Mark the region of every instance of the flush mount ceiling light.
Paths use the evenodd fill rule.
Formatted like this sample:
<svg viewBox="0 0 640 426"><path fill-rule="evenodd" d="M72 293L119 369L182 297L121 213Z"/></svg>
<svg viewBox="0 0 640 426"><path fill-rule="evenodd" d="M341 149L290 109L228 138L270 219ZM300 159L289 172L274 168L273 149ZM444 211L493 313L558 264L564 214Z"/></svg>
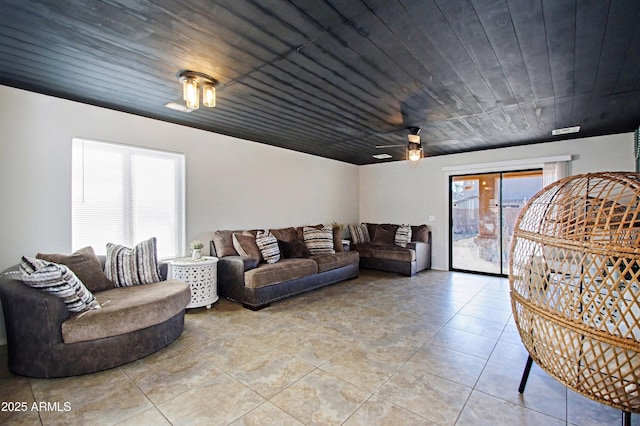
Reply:
<svg viewBox="0 0 640 426"><path fill-rule="evenodd" d="M417 127L409 127L408 130L409 130L407 152L407 160L414 162L418 161L423 158L423 151L419 134L421 129Z"/></svg>
<svg viewBox="0 0 640 426"><path fill-rule="evenodd" d="M383 154L379 154L373 155L373 158L380 159L387 159L392 158L392 156L386 153L381 153Z"/></svg>
<svg viewBox="0 0 640 426"><path fill-rule="evenodd" d="M179 76L179 80L183 87L183 97L185 101L187 109L194 110L199 108L199 88L202 87L202 104L207 107L216 107L216 94L215 85L217 81L206 74L193 71L183 71Z"/></svg>

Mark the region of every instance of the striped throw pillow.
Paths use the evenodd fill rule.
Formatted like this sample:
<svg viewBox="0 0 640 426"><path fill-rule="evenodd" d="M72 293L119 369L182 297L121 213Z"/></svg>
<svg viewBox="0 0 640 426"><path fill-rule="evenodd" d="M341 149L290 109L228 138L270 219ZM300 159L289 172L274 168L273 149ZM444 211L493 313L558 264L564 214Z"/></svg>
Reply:
<svg viewBox="0 0 640 426"><path fill-rule="evenodd" d="M367 227L364 223L360 225L348 225L348 229L354 244L368 243L371 241Z"/></svg>
<svg viewBox="0 0 640 426"><path fill-rule="evenodd" d="M61 298L70 312L77 313L100 308L99 304L93 295L67 266L58 264L44 260L27 257L23 257L19 266L22 281L27 285L54 295Z"/></svg>
<svg viewBox="0 0 640 426"><path fill-rule="evenodd" d="M412 232L410 225L400 225L396 231L394 241L395 245L402 247L406 247L411 240Z"/></svg>
<svg viewBox="0 0 640 426"><path fill-rule="evenodd" d="M107 250L105 266L105 273L107 277L114 282L115 287L124 287L143 284L155 283L161 281L158 269L156 239L157 238L153 237L148 240L141 242L133 248L129 248L119 245L111 243L107 243Z"/></svg>
<svg viewBox="0 0 640 426"><path fill-rule="evenodd" d="M317 228L309 227L303 227L303 234L304 242L312 255L323 254L333 254L335 253L333 241L333 229L330 227Z"/></svg>
<svg viewBox="0 0 640 426"><path fill-rule="evenodd" d="M270 231L259 231L256 236L255 240L258 247L265 261L270 264L278 262L280 259L280 252L276 237L272 235Z"/></svg>

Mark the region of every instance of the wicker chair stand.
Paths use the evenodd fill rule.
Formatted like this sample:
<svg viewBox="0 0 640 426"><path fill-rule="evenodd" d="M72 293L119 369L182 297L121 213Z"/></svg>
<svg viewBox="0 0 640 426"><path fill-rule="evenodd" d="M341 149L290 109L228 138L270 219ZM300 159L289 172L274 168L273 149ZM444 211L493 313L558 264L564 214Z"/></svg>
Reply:
<svg viewBox="0 0 640 426"><path fill-rule="evenodd" d="M640 412L640 173L613 172L571 176L549 185L534 196L523 209L517 221L511 246L510 267L510 284L512 308L517 328L529 355L519 390L523 392L532 362L536 362L542 369L569 388L593 400L622 410L624 424L630 424L631 414Z"/></svg>

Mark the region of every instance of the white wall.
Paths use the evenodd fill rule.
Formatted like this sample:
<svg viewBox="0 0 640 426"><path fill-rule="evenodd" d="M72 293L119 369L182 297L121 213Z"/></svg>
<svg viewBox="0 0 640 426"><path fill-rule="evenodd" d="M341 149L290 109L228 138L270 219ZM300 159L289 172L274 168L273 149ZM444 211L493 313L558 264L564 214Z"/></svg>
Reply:
<svg viewBox="0 0 640 426"><path fill-rule="evenodd" d="M358 167L348 164L155 120L6 87L0 85L0 198L3 202L0 222L0 271L18 262L22 255L34 255L38 252L54 252L69 253L71 249L71 141L75 137L134 145L184 153L186 157L186 241L197 239L208 242L216 229L259 228L293 226L331 222L356 223L358 219ZM5 343L4 324L0 317L0 343Z"/></svg>
<svg viewBox="0 0 640 426"><path fill-rule="evenodd" d="M568 173L575 174L603 171L635 171L633 152L633 133L596 137L491 150L426 158L415 164L407 162L397 162L364 166L360 167L360 222L384 222L418 224L427 223L432 227L433 247L433 269L447 270L449 263L449 225L448 221L449 207L449 175L441 170L444 167L535 158L568 154L573 155ZM429 222L429 215L435 216L435 222Z"/></svg>
<svg viewBox="0 0 640 426"><path fill-rule="evenodd" d="M332 222L353 223L360 221L406 223L428 223L433 227L434 245L434 269L448 269L448 176L440 168L447 166L566 154L573 154L572 174L608 170L634 170L631 134L618 135L471 153L427 158L416 164L399 162L361 167L114 111L0 86L0 198L3 202L0 222L0 270L17 263L22 255L34 255L38 252L71 252L71 139L77 137L148 147L185 153L187 170L187 242L197 238L207 242L215 229L274 227ZM3 322L0 315L0 345L6 341ZM435 222L428 222L429 214L436 217Z"/></svg>

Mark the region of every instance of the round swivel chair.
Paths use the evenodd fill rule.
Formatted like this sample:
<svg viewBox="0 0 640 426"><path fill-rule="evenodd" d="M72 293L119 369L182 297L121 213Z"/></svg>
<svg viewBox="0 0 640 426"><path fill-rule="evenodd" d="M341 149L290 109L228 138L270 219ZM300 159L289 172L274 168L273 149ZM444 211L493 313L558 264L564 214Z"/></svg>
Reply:
<svg viewBox="0 0 640 426"><path fill-rule="evenodd" d="M524 391L532 361L569 388L593 400L623 410L623 423L630 424L631 413L640 413L640 173L614 172L570 176L548 186L536 194L522 210L515 227L510 252L510 284L512 308L516 325L529 356L519 391Z"/></svg>

